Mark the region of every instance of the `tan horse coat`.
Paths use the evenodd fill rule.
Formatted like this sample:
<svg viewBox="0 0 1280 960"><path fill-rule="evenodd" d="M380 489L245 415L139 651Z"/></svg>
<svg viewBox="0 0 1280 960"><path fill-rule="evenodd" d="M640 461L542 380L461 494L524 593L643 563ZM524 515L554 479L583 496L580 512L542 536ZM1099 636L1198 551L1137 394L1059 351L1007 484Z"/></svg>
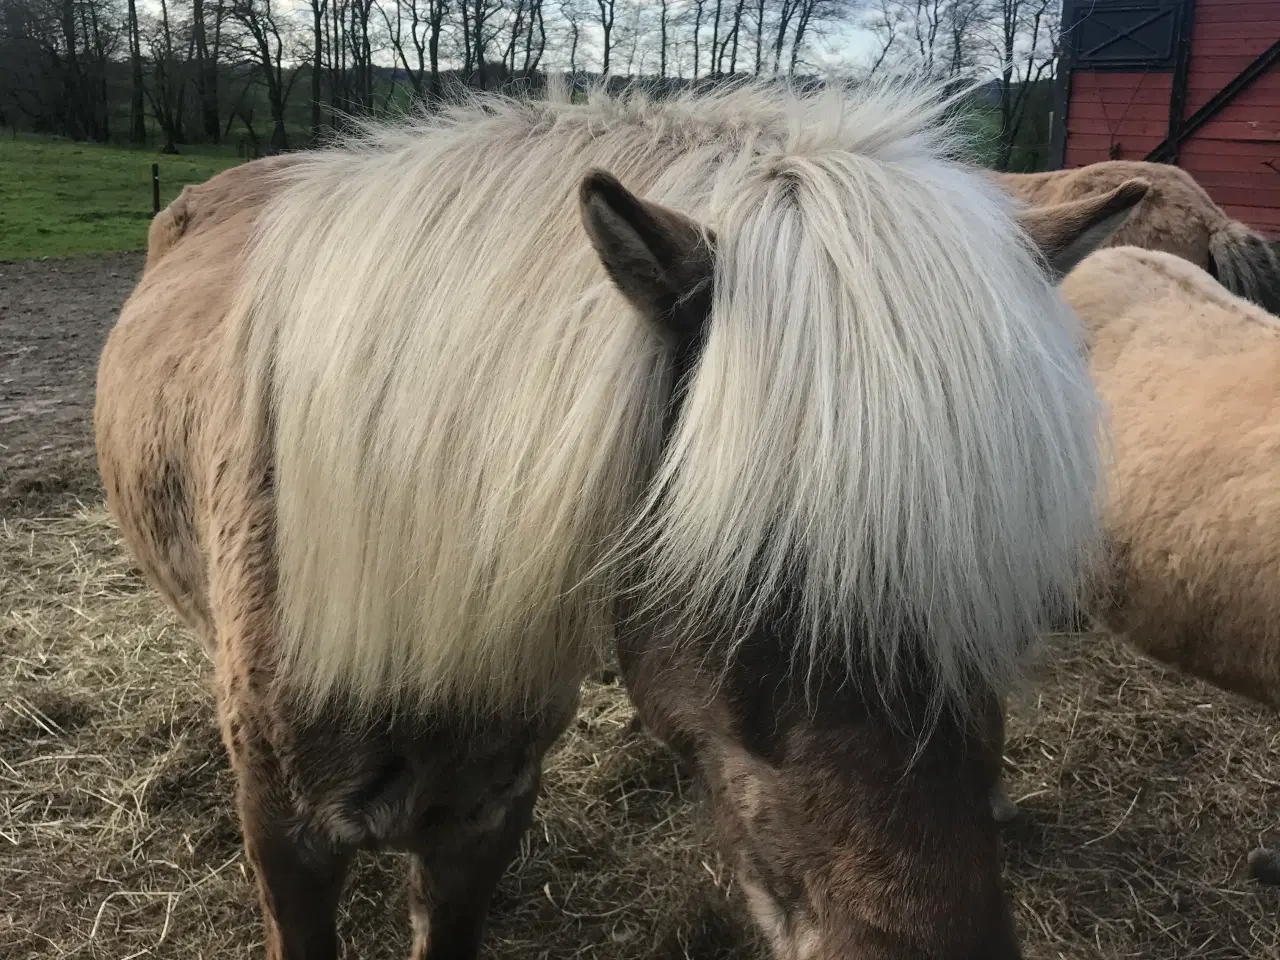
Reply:
<svg viewBox="0 0 1280 960"><path fill-rule="evenodd" d="M1171 253L1201 267L1219 280L1227 289L1274 312L1280 312L1280 261L1267 240L1244 224L1229 217L1191 176L1176 166L1136 161L1106 161L1074 169L1031 174L993 173L992 179L1023 201L1035 205L1055 204L1110 190L1131 179L1140 178L1152 184L1146 199L1115 234L1109 246L1132 246Z"/></svg>
<svg viewBox="0 0 1280 960"><path fill-rule="evenodd" d="M279 652L269 640L275 631L274 468L262 425L243 425L244 356L229 318L247 247L263 208L280 187L274 176L297 158L269 158L236 167L188 189L153 222L145 271L103 353L95 415L100 471L123 536L150 581L198 635L214 662L219 722L237 777L237 807L265 914L268 960L328 960L337 956L333 923L351 844L361 845L369 832L412 853L408 889L416 957L468 957L474 952L490 894L528 825L538 787L540 758L573 714L573 699L513 726L499 722L469 726L400 720L375 737L328 717L308 722L292 721L272 689ZM406 811L433 804L431 821L402 836ZM381 792L354 818L349 798L364 791Z"/></svg>
<svg viewBox="0 0 1280 960"><path fill-rule="evenodd" d="M112 334L109 352L129 355L128 365L102 365L97 390L115 398L108 409L99 404L95 417L100 453L134 447L137 437L148 437L142 466L128 464L129 477L142 474L157 478L156 489L144 490L119 478L115 456L100 456L100 468L114 514L155 517L148 537L127 523L122 527L127 543L167 601L192 625L211 654L214 626L210 608L206 551L220 547L207 512L195 510L195 504L208 502L180 478L179 462L190 463L180 472L201 477L210 453L223 439L195 426L207 423L235 423L230 416L215 417L204 405L213 398L234 398L242 391L223 386L243 381L242 365L222 334L235 285L240 255L262 206L275 190L271 174L290 165L290 158L269 158L237 166L198 186L190 186L152 221L144 276ZM155 385L157 395L136 387L143 383Z"/></svg>
<svg viewBox="0 0 1280 960"><path fill-rule="evenodd" d="M1227 291L1201 271L1166 253L1123 248L1095 252L1065 279L1062 289L1084 322L1091 343L1093 373L1109 410L1115 448L1105 519L1113 560L1092 613L1148 654L1217 685L1280 708L1280 458L1280 321Z"/></svg>

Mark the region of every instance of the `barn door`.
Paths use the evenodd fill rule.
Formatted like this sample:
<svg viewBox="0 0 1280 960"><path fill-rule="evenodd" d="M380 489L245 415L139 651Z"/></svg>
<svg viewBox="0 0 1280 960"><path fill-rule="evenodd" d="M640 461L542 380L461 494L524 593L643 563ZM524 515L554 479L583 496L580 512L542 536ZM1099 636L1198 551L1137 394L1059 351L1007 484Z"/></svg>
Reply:
<svg viewBox="0 0 1280 960"><path fill-rule="evenodd" d="M1084 71L1117 70L1172 70L1176 64L1179 42L1187 31L1184 15L1187 5L1183 0L1127 0L1115 3L1086 0L1086 2L1068 2L1064 17L1072 69Z"/></svg>
<svg viewBox="0 0 1280 960"><path fill-rule="evenodd" d="M1185 81L1190 59L1190 40L1194 0L1064 0L1061 53L1057 74L1050 160L1052 167L1060 168L1065 160L1067 128L1073 74L1110 72L1136 74L1173 73L1172 95L1168 111L1169 133L1175 133L1184 107L1178 90L1185 93Z"/></svg>

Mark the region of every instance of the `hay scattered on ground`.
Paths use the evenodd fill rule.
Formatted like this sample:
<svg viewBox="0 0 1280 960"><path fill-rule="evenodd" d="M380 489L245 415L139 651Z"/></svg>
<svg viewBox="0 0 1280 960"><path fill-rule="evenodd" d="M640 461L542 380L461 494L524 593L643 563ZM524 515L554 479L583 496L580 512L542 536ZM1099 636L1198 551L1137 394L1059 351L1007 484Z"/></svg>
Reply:
<svg viewBox="0 0 1280 960"><path fill-rule="evenodd" d="M231 805L232 784L213 721L205 655L144 584L105 512L97 506L63 518L0 521L0 951L7 958L244 956L259 948L258 921ZM1025 818L1008 830L1008 878L1028 958L1280 958L1280 894L1244 879L1244 857L1259 842L1280 840L1280 725L1273 716L1161 671L1109 638L1057 639L1046 656L1045 682L1016 709L1007 749ZM631 730L632 711L616 682L588 684L579 718L550 760L538 821L495 903L487 955L512 960L599 958L610 960L755 960L763 955L721 893L724 876L689 796L693 787L667 752ZM397 857L365 858L348 887L342 930L351 956L403 957L408 943Z"/></svg>

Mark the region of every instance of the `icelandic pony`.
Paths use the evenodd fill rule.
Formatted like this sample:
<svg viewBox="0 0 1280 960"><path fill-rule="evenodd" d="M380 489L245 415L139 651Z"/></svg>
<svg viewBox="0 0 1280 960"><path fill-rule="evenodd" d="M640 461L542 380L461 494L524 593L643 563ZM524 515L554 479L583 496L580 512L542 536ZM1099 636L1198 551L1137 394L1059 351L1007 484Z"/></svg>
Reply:
<svg viewBox="0 0 1280 960"><path fill-rule="evenodd" d="M1112 551L1090 612L1108 628L1153 657L1226 689L1280 710L1280 601L1274 586L1280 579L1280 468L1280 406L1267 399L1277 395L1276 374L1280 369L1280 319L1227 291L1204 272L1160 252L1121 247L1089 257L1061 285L1085 325L1093 374L1109 410L1116 453L1103 517Z"/></svg>
<svg viewBox="0 0 1280 960"><path fill-rule="evenodd" d="M1090 201L1087 216L1053 222L1032 211L1020 230L1002 193L958 163L934 92L884 89L803 94L756 83L664 101L595 95L588 106L479 97L402 129L385 130L274 168L221 175L192 195L178 235L147 269L102 352L95 417L100 465L111 507L142 570L209 646L248 858L256 875L271 960L336 956L335 910L349 859L362 846L407 850L415 958L473 958L490 896L532 817L543 755L573 714L581 678L616 631L641 713L678 740L682 718L705 721L689 735L707 777L730 801L717 807L756 911L783 956L1016 957L1017 949L1000 892L995 831L982 803L998 762L983 724L1046 609L1073 593L1096 536L1097 405L1065 310L1026 235L1061 267L1082 257L1142 195ZM640 200L598 166L614 171L652 200ZM798 894L816 863L814 896Z"/></svg>
<svg viewBox="0 0 1280 960"><path fill-rule="evenodd" d="M1120 160L1100 162L1075 169L1029 174L1001 173L990 174L993 180L1025 202L1038 205L1058 203L1113 189L1123 182L1137 178L1150 182L1148 197L1111 239L1111 246L1133 246L1172 253L1206 270L1229 290L1275 313L1280 313L1280 258L1266 239L1242 223L1229 217L1188 173L1174 165Z"/></svg>
<svg viewBox="0 0 1280 960"><path fill-rule="evenodd" d="M1280 404L1276 377L1280 371L1280 320L1229 291L1203 271L1168 253L1121 246L1092 254L1064 279L1061 289L1083 322L1094 379L1108 408L1114 455L1103 518L1110 551L1092 586L1088 613L1149 656L1225 689L1280 710L1280 597L1275 590L1280 578Z"/></svg>

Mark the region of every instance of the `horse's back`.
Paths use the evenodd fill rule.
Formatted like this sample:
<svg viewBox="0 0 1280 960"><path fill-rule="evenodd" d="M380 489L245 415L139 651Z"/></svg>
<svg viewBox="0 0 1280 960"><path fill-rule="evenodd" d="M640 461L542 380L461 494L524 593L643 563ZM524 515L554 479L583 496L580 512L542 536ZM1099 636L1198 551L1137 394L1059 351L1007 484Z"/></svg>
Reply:
<svg viewBox="0 0 1280 960"><path fill-rule="evenodd" d="M259 211L276 187L268 174L280 162L236 167L199 186L189 188L160 216L170 216L150 237L162 247L150 250L143 277L124 306L104 348L98 370L95 427L99 467L110 507L136 560L172 607L209 643L212 636L207 567L200 528L201 492L206 481L202 452L210 425L241 376L226 338L227 318L237 285L242 253Z"/></svg>
<svg viewBox="0 0 1280 960"><path fill-rule="evenodd" d="M1280 335L1280 320L1228 290L1202 270L1170 252L1121 246L1097 251L1085 259L1062 282L1061 291L1083 323L1091 342L1091 365L1095 375L1107 375L1120 353L1151 349L1180 352L1193 360L1251 352Z"/></svg>

